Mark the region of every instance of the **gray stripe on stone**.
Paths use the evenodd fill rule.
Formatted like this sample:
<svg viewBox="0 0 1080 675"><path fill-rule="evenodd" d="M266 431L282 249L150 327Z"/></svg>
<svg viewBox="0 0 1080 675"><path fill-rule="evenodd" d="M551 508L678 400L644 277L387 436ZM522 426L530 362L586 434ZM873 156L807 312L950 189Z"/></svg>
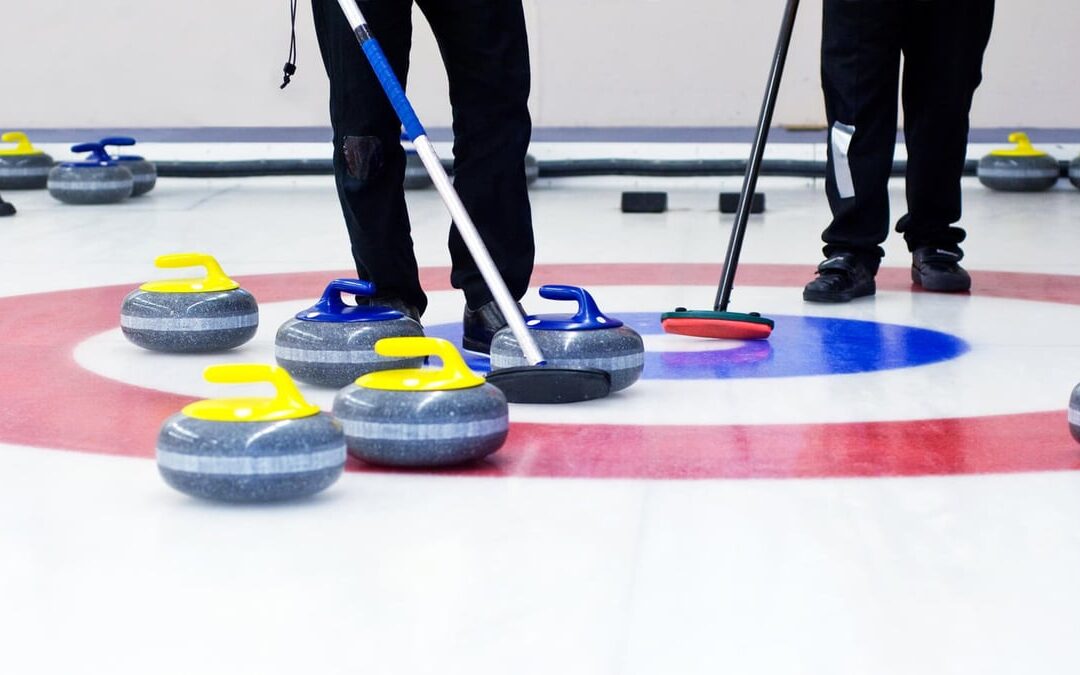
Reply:
<svg viewBox="0 0 1080 675"><path fill-rule="evenodd" d="M357 350L353 351L337 350L312 350L276 345L275 350L275 356L279 359L290 361L313 363L342 364L365 364L380 361L385 361L387 357L382 357L372 350Z"/></svg>
<svg viewBox="0 0 1080 675"><path fill-rule="evenodd" d="M978 169L979 175L984 177L1010 179L1011 178L1055 178L1060 176L1060 169L1056 168L1030 167L1031 168L1009 167L982 167Z"/></svg>
<svg viewBox="0 0 1080 675"><path fill-rule="evenodd" d="M120 323L122 327L135 330L172 331L181 332L234 329L258 326L258 313L251 314L223 317L197 318L178 318L138 317L122 314Z"/></svg>
<svg viewBox="0 0 1080 675"><path fill-rule="evenodd" d="M46 175L51 171L51 166L46 165L35 167L22 167L16 168L6 167L0 168L0 175L7 177L25 177Z"/></svg>
<svg viewBox="0 0 1080 675"><path fill-rule="evenodd" d="M572 362L576 367L601 369L608 371L635 368L644 365L644 353L639 353L603 358L564 358L552 359L551 364L556 365L562 362ZM507 368L529 365L525 357L499 353L493 353L491 357L491 365L496 368Z"/></svg>
<svg viewBox="0 0 1080 675"><path fill-rule="evenodd" d="M330 449L309 453L258 457L250 456L229 457L183 454L157 448L157 461L160 466L167 469L180 472L217 475L273 475L323 470L343 465L346 457L346 445L343 443Z"/></svg>
<svg viewBox="0 0 1080 675"><path fill-rule="evenodd" d="M508 424L507 417L452 423L418 424L387 423L352 420L345 419L341 420L346 436L353 438L361 438L387 440L430 441L481 437L493 435L505 431Z"/></svg>
<svg viewBox="0 0 1080 675"><path fill-rule="evenodd" d="M1075 425L1080 426L1080 409L1076 409L1070 407L1068 411L1068 419L1069 423Z"/></svg>
<svg viewBox="0 0 1080 675"><path fill-rule="evenodd" d="M49 187L53 189L74 190L94 190L121 189L128 187L132 184L132 180L100 181L96 180L90 181L68 181L51 179Z"/></svg>

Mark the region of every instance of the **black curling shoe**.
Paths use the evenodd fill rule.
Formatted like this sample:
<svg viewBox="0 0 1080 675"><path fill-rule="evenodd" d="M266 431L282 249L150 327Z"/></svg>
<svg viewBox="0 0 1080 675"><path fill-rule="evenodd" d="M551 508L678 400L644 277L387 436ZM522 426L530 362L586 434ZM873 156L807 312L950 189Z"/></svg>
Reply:
<svg viewBox="0 0 1080 675"><path fill-rule="evenodd" d="M963 292L971 290L971 279L969 273L958 264L964 255L961 251L930 247L922 247L914 251L911 273L912 281L927 291L938 292Z"/></svg>
<svg viewBox="0 0 1080 675"><path fill-rule="evenodd" d="M805 286L803 294L804 300L810 302L835 303L848 302L855 298L875 295L876 287L873 275L852 254L838 254L827 259L818 266L817 277Z"/></svg>
<svg viewBox="0 0 1080 675"><path fill-rule="evenodd" d="M11 204L6 202L0 197L0 217L14 215L16 211L15 207Z"/></svg>
<svg viewBox="0 0 1080 675"><path fill-rule="evenodd" d="M463 317L463 332L462 347L467 350L486 354L490 353L491 340L498 331L507 326L507 321L495 302L491 301L474 310L466 306ZM518 308L524 317L524 311L519 303Z"/></svg>

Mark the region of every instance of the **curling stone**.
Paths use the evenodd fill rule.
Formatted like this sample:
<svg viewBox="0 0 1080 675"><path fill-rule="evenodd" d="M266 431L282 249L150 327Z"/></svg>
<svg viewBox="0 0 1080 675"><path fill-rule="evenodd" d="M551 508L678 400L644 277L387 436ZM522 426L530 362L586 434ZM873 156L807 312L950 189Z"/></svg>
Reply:
<svg viewBox="0 0 1080 675"><path fill-rule="evenodd" d="M155 259L155 266L162 268L179 268L201 266L206 269L206 277L147 282L126 296L122 303L120 324L125 337L138 346L155 351L179 353L200 353L222 351L242 345L255 335L258 325L258 308L255 298L227 276L212 256L200 253L182 253L160 256Z"/></svg>
<svg viewBox="0 0 1080 675"><path fill-rule="evenodd" d="M398 360L381 357L374 350L374 345L381 339L391 337L423 337L423 331L419 323L392 308L366 304L367 300L375 295L374 285L366 281L347 279L335 279L327 286L320 300L313 306L297 314L279 328L275 341L275 353L278 364L287 370L295 379L316 385L341 388L371 371L421 367L423 358ZM357 296L357 306L346 305L340 296L344 292Z"/></svg>
<svg viewBox="0 0 1080 675"><path fill-rule="evenodd" d="M119 202L131 196L135 182L130 171L108 155L102 145L97 143L85 143L72 146L72 153L88 152L92 154L83 162L66 162L52 168L48 176L47 186L51 195L60 201L71 204L105 204Z"/></svg>
<svg viewBox="0 0 1080 675"><path fill-rule="evenodd" d="M156 166L139 155L112 155L111 158L130 171L133 177L133 189L132 196L139 196L152 190L156 184L157 175ZM103 146L133 146L136 142L134 138L120 136L104 138L99 142Z"/></svg>
<svg viewBox="0 0 1080 675"><path fill-rule="evenodd" d="M333 404L333 415L343 424L349 453L369 463L401 467L440 467L481 459L499 449L506 440L509 425L507 400L500 390L469 370L460 354L450 342L441 339L412 337L383 339L374 347L379 354L398 359L437 356L442 362L442 367L381 371L365 375L338 393Z"/></svg>
<svg viewBox="0 0 1080 675"><path fill-rule="evenodd" d="M1080 442L1080 383L1074 389L1071 396L1068 412L1068 418L1070 431L1074 439Z"/></svg>
<svg viewBox="0 0 1080 675"><path fill-rule="evenodd" d="M406 168L404 180L404 188L407 190L417 190L430 188L433 184L432 180L415 149L410 147L406 149Z"/></svg>
<svg viewBox="0 0 1080 675"><path fill-rule="evenodd" d="M526 316L525 321L548 365L555 367L592 368L607 371L611 376L611 392L627 388L639 379L644 367L644 344L640 335L617 319L605 316L599 309L591 295L583 288L558 285L547 285L540 288L540 296L547 299L574 301L578 302L578 312L572 316L558 315ZM491 368L495 370L528 365L517 339L508 327L495 334L491 344Z"/></svg>
<svg viewBox="0 0 1080 675"><path fill-rule="evenodd" d="M16 143L15 148L0 148L0 189L42 189L46 187L50 171L55 163L52 157L33 146L25 134L21 132L8 132L0 136L0 141L7 143Z"/></svg>
<svg viewBox="0 0 1080 675"><path fill-rule="evenodd" d="M1016 144L1014 148L994 150L980 160L977 169L978 178L983 185L995 190L1017 192L1041 191L1049 189L1055 185L1060 175L1060 168L1056 159L1033 147L1027 135L1021 132L1015 132L1009 136L1009 141Z"/></svg>
<svg viewBox="0 0 1080 675"><path fill-rule="evenodd" d="M170 486L191 496L225 502L272 502L306 497L322 491L336 481L343 471L346 458L345 440L340 423L304 400L286 371L276 366L260 364L211 365L203 374L209 382L230 384L268 382L275 387L275 397L202 400L191 404L165 421L158 436L156 454L159 471Z"/></svg>
<svg viewBox="0 0 1080 675"><path fill-rule="evenodd" d="M1079 156L1071 162L1069 168L1069 180L1075 187L1080 188L1080 156Z"/></svg>

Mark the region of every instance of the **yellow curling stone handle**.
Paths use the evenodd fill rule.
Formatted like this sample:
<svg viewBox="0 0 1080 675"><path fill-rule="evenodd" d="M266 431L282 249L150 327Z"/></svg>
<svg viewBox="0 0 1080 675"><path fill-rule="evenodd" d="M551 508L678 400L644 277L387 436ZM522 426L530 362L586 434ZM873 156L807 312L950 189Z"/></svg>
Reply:
<svg viewBox="0 0 1080 675"><path fill-rule="evenodd" d="M159 256L154 261L155 266L162 268L204 267L206 271L205 277L152 281L144 284L139 288L145 291L165 293L190 293L227 291L239 288L239 284L226 275L215 258L205 253L179 253Z"/></svg>
<svg viewBox="0 0 1080 675"><path fill-rule="evenodd" d="M11 148L0 148L0 156L39 155L44 153L39 149L33 146L25 133L21 132L7 132L0 136L0 141L7 143L15 143L17 147Z"/></svg>
<svg viewBox="0 0 1080 675"><path fill-rule="evenodd" d="M205 379L210 382L225 384L271 383L275 388L275 395L271 398L242 398L202 400L188 405L182 411L186 416L210 421L245 422L276 421L309 417L319 413L320 409L305 400L286 370L275 365L261 364L222 364L208 367L204 372Z"/></svg>
<svg viewBox="0 0 1080 675"><path fill-rule="evenodd" d="M993 150L990 154L993 156L1008 157L1033 157L1046 156L1048 153L1035 149L1026 133L1022 132L1014 132L1008 136L1008 141L1015 144L1015 148Z"/></svg>
<svg viewBox="0 0 1080 675"><path fill-rule="evenodd" d="M379 340L374 347L378 354L389 357L408 358L436 356L443 362L440 368L403 369L379 371L362 376L355 382L358 386L378 390L423 392L457 390L477 387L484 384L485 380L471 371L453 344L444 339L425 337L398 337Z"/></svg>

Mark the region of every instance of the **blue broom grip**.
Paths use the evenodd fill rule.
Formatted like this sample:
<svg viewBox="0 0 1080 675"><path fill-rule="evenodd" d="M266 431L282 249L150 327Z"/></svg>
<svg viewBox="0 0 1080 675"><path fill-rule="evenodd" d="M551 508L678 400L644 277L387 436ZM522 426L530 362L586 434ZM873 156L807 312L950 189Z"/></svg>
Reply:
<svg viewBox="0 0 1080 675"><path fill-rule="evenodd" d="M393 108L396 112L410 140L426 135L426 133L378 42L375 38L369 38L362 43L362 47Z"/></svg>

